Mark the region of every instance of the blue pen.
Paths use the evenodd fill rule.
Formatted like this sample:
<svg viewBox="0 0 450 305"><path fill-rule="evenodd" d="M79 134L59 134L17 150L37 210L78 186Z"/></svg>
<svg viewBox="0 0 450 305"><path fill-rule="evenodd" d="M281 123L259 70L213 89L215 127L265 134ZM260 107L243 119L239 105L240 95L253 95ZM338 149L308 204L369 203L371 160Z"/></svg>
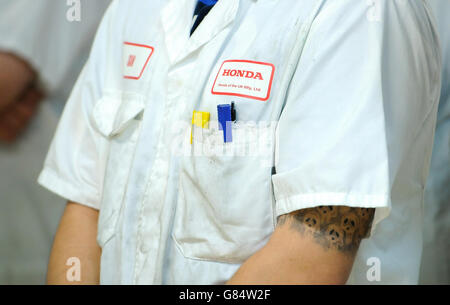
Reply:
<svg viewBox="0 0 450 305"><path fill-rule="evenodd" d="M227 143L232 142L232 122L236 120L236 112L234 108L234 103L230 103L232 104L222 104L217 106L218 114L218 116L219 130L223 130L224 136L224 143Z"/></svg>

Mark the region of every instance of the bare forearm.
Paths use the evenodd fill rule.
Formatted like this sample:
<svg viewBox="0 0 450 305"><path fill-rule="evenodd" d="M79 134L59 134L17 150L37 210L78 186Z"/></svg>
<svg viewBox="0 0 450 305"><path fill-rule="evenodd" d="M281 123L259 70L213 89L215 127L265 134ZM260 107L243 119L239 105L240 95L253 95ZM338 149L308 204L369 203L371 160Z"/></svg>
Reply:
<svg viewBox="0 0 450 305"><path fill-rule="evenodd" d="M51 254L48 268L47 279L47 284L99 284L99 274L101 250L96 241L98 216L98 212L96 210L73 203L68 203L56 234ZM71 267L66 264L73 258L80 263L80 272L81 276L80 281L74 280L68 274Z"/></svg>
<svg viewBox="0 0 450 305"><path fill-rule="evenodd" d="M339 264L334 263L338 261L333 257L337 254L334 251L324 252L320 245L315 244L314 241L305 240L301 246L295 241L284 240L276 236L262 249L246 261L227 284L244 285L250 284L257 285L277 285L281 284L288 285L310 285L321 284L326 285L345 284L349 275L353 261L353 257L339 254ZM276 230L275 234L284 234Z"/></svg>
<svg viewBox="0 0 450 305"><path fill-rule="evenodd" d="M361 239L366 237L372 222L374 210L344 207L320 207L302 210L280 217L277 227L270 240L266 246L247 260L227 284L345 284L349 276Z"/></svg>

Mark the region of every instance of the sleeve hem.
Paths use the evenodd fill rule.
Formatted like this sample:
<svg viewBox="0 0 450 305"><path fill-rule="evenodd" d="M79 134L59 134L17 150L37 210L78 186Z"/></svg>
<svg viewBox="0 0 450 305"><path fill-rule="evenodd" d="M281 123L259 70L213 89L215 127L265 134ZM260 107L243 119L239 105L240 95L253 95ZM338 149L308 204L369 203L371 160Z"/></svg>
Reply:
<svg viewBox="0 0 450 305"><path fill-rule="evenodd" d="M82 205L98 210L100 205L97 194L82 194L81 192L82 188L78 188L74 186L69 182L62 180L58 175L48 168L44 168L40 175L38 179L38 183L43 187L63 198L67 199L68 201L75 202Z"/></svg>
<svg viewBox="0 0 450 305"><path fill-rule="evenodd" d="M315 207L324 205L327 206L336 206L340 205L363 208L371 208L386 207L390 206L389 195L373 195L359 194L337 193L310 193L308 194L299 194L277 200L276 207L277 216L291 212L295 210Z"/></svg>

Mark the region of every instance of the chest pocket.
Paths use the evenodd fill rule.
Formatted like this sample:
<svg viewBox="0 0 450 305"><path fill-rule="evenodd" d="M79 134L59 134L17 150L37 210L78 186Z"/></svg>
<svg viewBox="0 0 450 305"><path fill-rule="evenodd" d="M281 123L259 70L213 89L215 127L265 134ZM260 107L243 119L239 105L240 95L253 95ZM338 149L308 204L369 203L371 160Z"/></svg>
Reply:
<svg viewBox="0 0 450 305"><path fill-rule="evenodd" d="M112 92L114 93L107 93L98 102L95 106L93 112L93 119L98 130L109 142L109 150L102 196L102 200L99 218L97 241L102 248L115 234L117 222L127 187L129 176L142 123L142 116L145 106L143 96L132 93Z"/></svg>
<svg viewBox="0 0 450 305"><path fill-rule="evenodd" d="M237 124L233 124L233 143L224 143L223 132L216 129L195 129L191 147L191 156L181 158L178 203L174 222L173 237L178 248L186 258L231 263L241 263L266 243L274 229L274 216L272 202L271 175L273 144L271 128Z"/></svg>

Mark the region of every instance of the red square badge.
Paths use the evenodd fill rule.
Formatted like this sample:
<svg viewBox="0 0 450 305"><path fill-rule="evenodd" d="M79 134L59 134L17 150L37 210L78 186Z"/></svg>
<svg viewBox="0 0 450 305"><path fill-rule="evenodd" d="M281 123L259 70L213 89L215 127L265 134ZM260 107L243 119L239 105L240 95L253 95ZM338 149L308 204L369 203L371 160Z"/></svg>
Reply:
<svg viewBox="0 0 450 305"><path fill-rule="evenodd" d="M143 74L154 51L153 47L147 45L125 42L123 49L123 72L124 78L137 80L141 78Z"/></svg>

